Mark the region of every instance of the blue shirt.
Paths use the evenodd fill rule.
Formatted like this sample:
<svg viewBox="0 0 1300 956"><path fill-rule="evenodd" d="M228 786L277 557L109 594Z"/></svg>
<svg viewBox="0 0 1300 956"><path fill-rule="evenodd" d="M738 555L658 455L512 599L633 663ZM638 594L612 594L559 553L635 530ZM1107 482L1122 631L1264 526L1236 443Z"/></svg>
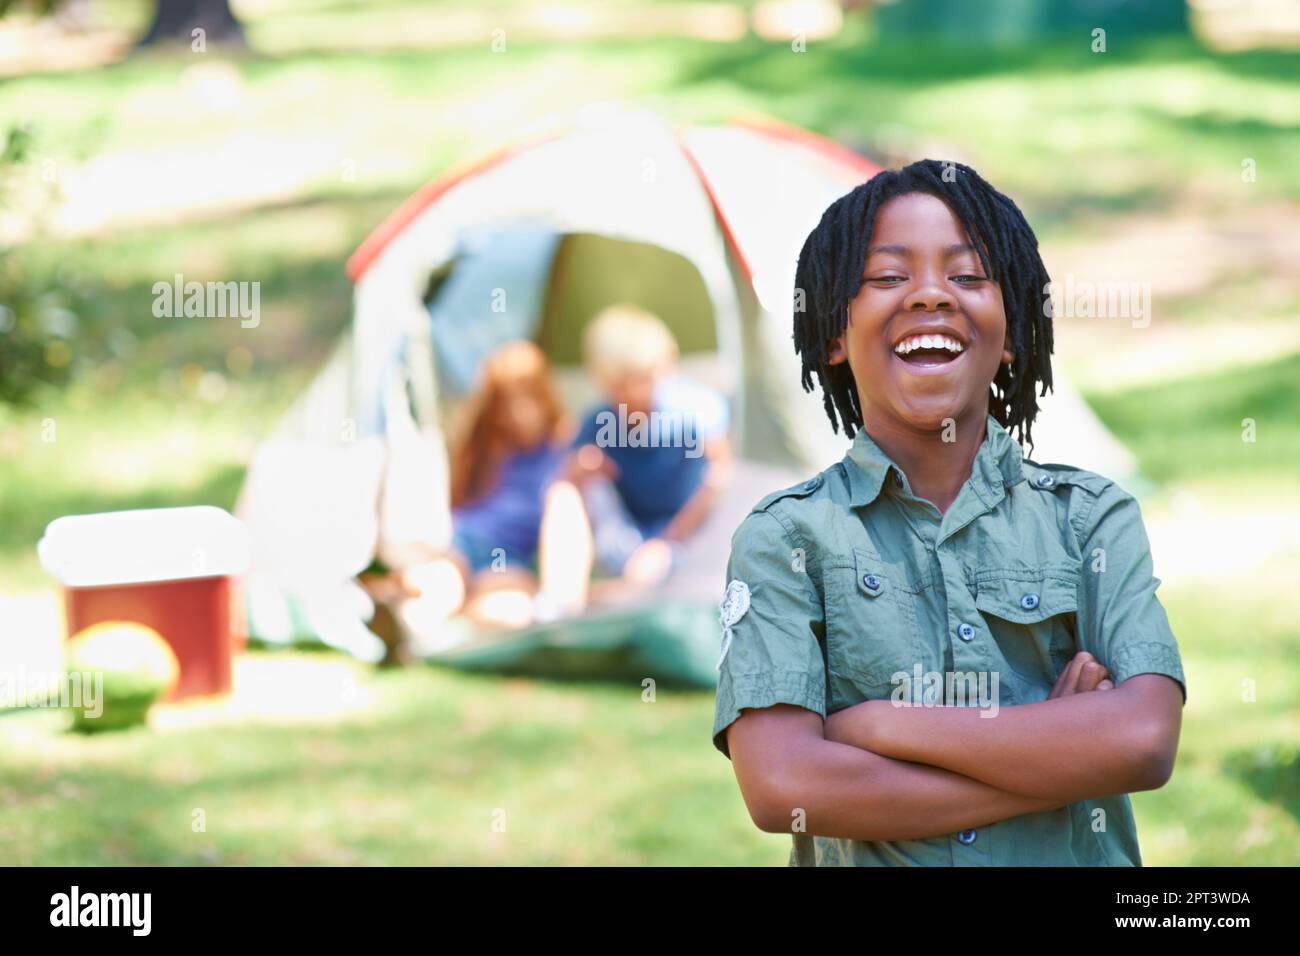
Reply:
<svg viewBox="0 0 1300 956"><path fill-rule="evenodd" d="M619 472L615 485L627 509L645 536L658 535L701 485L707 466L703 443L726 432L729 417L725 399L713 389L685 378L673 377L657 382L651 414L622 412L607 403L589 412L573 446L596 445L612 460Z"/></svg>
<svg viewBox="0 0 1300 956"><path fill-rule="evenodd" d="M472 502L454 508L452 514L454 531L459 546L476 569L490 563L492 550L501 548L508 562L519 564L532 560L537 548L545 491L566 452L565 448L544 442L531 450L513 453L502 462L496 482L490 490Z"/></svg>

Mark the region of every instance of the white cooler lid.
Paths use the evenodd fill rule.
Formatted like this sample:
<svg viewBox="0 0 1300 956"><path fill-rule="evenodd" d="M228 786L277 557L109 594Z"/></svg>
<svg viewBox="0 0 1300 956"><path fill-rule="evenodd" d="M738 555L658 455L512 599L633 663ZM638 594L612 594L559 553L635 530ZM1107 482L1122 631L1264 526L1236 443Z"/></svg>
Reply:
<svg viewBox="0 0 1300 956"><path fill-rule="evenodd" d="M224 510L210 506L138 510L60 517L49 524L36 549L44 569L67 587L91 587L142 583L241 574L248 566L248 534L242 523Z"/></svg>

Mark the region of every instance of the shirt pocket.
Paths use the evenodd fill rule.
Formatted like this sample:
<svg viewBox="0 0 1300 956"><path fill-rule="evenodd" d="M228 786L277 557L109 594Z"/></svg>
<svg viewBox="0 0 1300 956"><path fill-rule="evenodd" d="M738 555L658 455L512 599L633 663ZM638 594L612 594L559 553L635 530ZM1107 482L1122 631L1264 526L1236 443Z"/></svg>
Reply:
<svg viewBox="0 0 1300 956"><path fill-rule="evenodd" d="M1030 699L1045 699L1057 677L1079 649L1077 625L1079 569L1063 564L1034 569L1020 568L983 569L977 573L975 602L1007 664L1020 680Z"/></svg>
<svg viewBox="0 0 1300 956"><path fill-rule="evenodd" d="M827 591L826 622L827 659L833 710L869 699L888 698L894 685L890 677L900 671L912 676L914 667L922 660L916 604L918 591L901 565L888 562L870 551L853 549L853 564L829 568L824 571Z"/></svg>

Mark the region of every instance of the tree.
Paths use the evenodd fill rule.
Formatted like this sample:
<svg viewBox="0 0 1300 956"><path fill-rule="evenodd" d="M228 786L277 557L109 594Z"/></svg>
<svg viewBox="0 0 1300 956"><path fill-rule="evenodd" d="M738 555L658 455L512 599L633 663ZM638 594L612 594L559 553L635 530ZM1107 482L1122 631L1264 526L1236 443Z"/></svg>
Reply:
<svg viewBox="0 0 1300 956"><path fill-rule="evenodd" d="M190 44L195 38L194 32L197 28L203 31L204 42L246 46L246 38L242 27L230 8L229 0L158 0L153 19L148 30L139 42L140 46L178 40Z"/></svg>
<svg viewBox="0 0 1300 956"><path fill-rule="evenodd" d="M137 45L144 46L176 41L192 44L196 38L194 30L202 30L203 42L241 46L248 45L242 26L232 11L228 0L158 0L150 26ZM27 7L38 17L57 15L76 5L69 0L0 0L0 20L19 6Z"/></svg>

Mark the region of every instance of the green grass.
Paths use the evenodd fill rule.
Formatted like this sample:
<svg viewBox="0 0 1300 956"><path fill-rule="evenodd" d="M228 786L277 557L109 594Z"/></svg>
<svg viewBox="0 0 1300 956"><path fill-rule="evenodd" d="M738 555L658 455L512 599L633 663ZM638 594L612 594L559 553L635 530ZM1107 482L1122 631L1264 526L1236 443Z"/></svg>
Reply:
<svg viewBox="0 0 1300 956"><path fill-rule="evenodd" d="M381 672L329 655L255 655L252 661L297 661L304 674L286 693L322 699L348 686L362 704L350 713L313 720L232 719L87 738L62 731L63 715L39 710L0 717L0 744L7 757L0 775L0 864L541 864L784 865L789 838L761 833L750 824L729 765L708 741L714 704L711 692L660 690L654 703L642 702L640 684L574 684L468 675L426 668ZM1145 862L1149 865L1290 865L1300 844L1300 762L1284 742L1300 738L1293 702L1300 693L1294 617L1280 602L1236 599L1230 605L1201 589L1163 595L1182 649L1189 690L1176 773L1164 789L1132 795ZM203 810L206 831L193 832L194 810ZM1254 701L1243 700L1244 681L1254 681ZM1241 620L1252 622L1244 642ZM505 832L493 829L504 813Z"/></svg>
<svg viewBox="0 0 1300 956"><path fill-rule="evenodd" d="M8 418L0 411L0 439L6 443L6 454L0 457L0 486L7 492L0 499L0 591L52 586L36 560L35 545L49 522L58 516L140 508L211 504L231 510L243 480L245 467L261 435L270 428L283 400L279 391L263 384L241 387L237 380L220 401L201 400L173 370L145 388L137 382L109 404L97 400L84 389L76 390L48 411ZM287 382L302 382L301 376L287 376Z"/></svg>
<svg viewBox="0 0 1300 956"><path fill-rule="evenodd" d="M1270 361L1119 392L1087 395L1090 404L1107 425L1137 454L1142 472L1156 482L1215 479L1257 481L1277 475L1292 485L1300 471L1300 352ZM1253 440L1249 431L1248 420L1254 424Z"/></svg>
<svg viewBox="0 0 1300 956"><path fill-rule="evenodd" d="M871 147L899 134L904 145L944 142L972 157L989 179L1007 185L1050 226L1065 224L1082 212L1167 207L1191 183L1215 201L1236 203L1300 196L1300 172L1289 160L1300 137L1300 70L1294 56L1263 51L1228 54L1206 52L1190 39L1148 41L1104 54L1089 53L1087 45L1052 38L1026 47L988 48L930 43L863 43L870 31L854 18L838 38L811 44L806 53L752 36L730 44L686 39L523 42L493 54L486 43L429 51L307 51L287 56L146 54L97 71L17 77L0 88L0 123L29 120L43 136L44 156L56 160L226 141L232 134L318 144L316 160L357 159L362 188L412 185L469 144L501 138L514 124L600 96L659 97L684 117L718 119L737 109L761 110ZM237 101L208 98L214 71L225 89L227 63L237 75ZM312 190L327 189L338 164L323 161ZM1255 158L1259 181L1248 185L1240 180L1240 161ZM312 106L328 102L328 117Z"/></svg>
<svg viewBox="0 0 1300 956"><path fill-rule="evenodd" d="M1293 746L1300 733L1294 702L1300 692L1300 674L1293 664L1300 638L1296 623L1297 601L1279 589L1253 598L1237 592L1227 602L1216 588L1160 589L1173 630L1177 633L1189 687L1177 764L1171 781L1162 789L1132 796L1145 863L1159 865L1293 865L1300 845L1300 766Z"/></svg>
<svg viewBox="0 0 1300 956"><path fill-rule="evenodd" d="M339 693L339 677L314 674L345 668L369 704L351 715L304 723L233 722L187 729L134 731L88 738L60 731L65 717L45 710L0 717L6 764L0 772L0 863L6 864L341 864L727 864L784 862L782 841L752 828L725 760L711 745L712 694L659 690L654 702L643 702L641 684L572 685L479 677L424 668L379 672L326 655L295 656L315 694ZM195 809L204 812L207 832L192 832Z"/></svg>

